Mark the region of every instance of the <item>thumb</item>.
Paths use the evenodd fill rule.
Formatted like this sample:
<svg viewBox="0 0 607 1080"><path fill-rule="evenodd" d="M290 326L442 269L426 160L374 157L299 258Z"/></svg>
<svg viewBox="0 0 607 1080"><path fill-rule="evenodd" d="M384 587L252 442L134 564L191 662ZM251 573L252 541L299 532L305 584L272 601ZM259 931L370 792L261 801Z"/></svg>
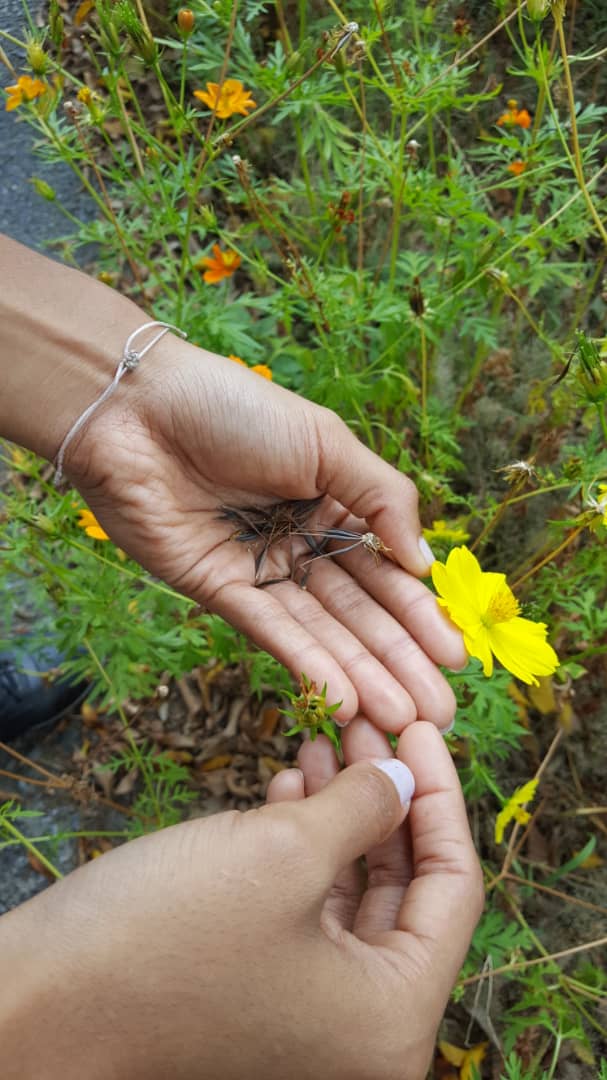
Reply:
<svg viewBox="0 0 607 1080"><path fill-rule="evenodd" d="M327 883L331 885L342 869L390 836L406 817L415 786L413 774L404 763L394 758L373 761L359 762L343 770L320 791L299 804L300 823L309 835L311 847L320 862L324 861Z"/></svg>
<svg viewBox="0 0 607 1080"><path fill-rule="evenodd" d="M320 490L324 490L357 517L364 519L390 550L398 563L414 575L427 576L434 558L433 553L423 537L418 512L418 492L413 482L362 444L339 418L335 417L335 423L319 428L323 433L322 473L317 480Z"/></svg>

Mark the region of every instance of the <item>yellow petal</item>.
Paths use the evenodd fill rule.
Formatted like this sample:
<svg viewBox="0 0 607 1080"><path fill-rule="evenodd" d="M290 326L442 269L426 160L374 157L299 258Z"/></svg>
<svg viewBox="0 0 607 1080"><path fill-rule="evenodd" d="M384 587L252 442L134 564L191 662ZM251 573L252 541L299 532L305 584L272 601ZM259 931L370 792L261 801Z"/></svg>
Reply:
<svg viewBox="0 0 607 1080"><path fill-rule="evenodd" d="M523 805L533 800L537 790L538 782L539 782L537 777L535 777L519 788L515 790L509 802L513 803L516 805Z"/></svg>
<svg viewBox="0 0 607 1080"><path fill-rule="evenodd" d="M445 1041L438 1041L438 1048L441 1054L449 1064L455 1065L457 1067L461 1066L466 1056L466 1050L458 1047Z"/></svg>
<svg viewBox="0 0 607 1080"><path fill-rule="evenodd" d="M484 1042L469 1049L466 1053L466 1058L462 1066L460 1074L460 1080L473 1080L480 1075L480 1066L486 1054L488 1042Z"/></svg>
<svg viewBox="0 0 607 1080"><path fill-rule="evenodd" d="M503 840L504 832L506 826L513 817L513 807L509 804L507 804L498 814L496 818L494 836L496 844L500 844Z"/></svg>
<svg viewBox="0 0 607 1080"><path fill-rule="evenodd" d="M488 631L484 626L480 625L472 635L464 629L464 644L469 655L480 660L483 665L483 672L486 677L490 677L493 672L493 659Z"/></svg>
<svg viewBox="0 0 607 1080"><path fill-rule="evenodd" d="M537 675L546 676L553 674L559 665L558 656L546 640L546 626L521 617L516 617L506 622L498 623L491 627L489 634L490 645L497 658L504 667L527 684L538 685Z"/></svg>

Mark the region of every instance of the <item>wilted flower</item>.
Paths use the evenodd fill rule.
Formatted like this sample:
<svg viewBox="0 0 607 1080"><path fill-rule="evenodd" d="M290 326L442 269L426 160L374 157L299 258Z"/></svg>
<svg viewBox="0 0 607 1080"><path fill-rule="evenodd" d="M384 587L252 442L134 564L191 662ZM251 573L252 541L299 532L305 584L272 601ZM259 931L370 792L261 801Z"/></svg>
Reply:
<svg viewBox="0 0 607 1080"><path fill-rule="evenodd" d="M204 257L196 264L197 268L207 267L202 278L208 283L217 283L232 276L241 264L241 258L238 253L230 250L222 251L218 244L214 244L212 249L213 255Z"/></svg>
<svg viewBox="0 0 607 1080"><path fill-rule="evenodd" d="M589 510L593 511L602 518L602 524L607 527L607 483L598 483L598 499L589 493L585 504Z"/></svg>
<svg viewBox="0 0 607 1080"><path fill-rule="evenodd" d="M520 606L508 584L504 574L483 572L475 556L465 547L457 547L451 551L445 564L435 560L431 567L432 579L439 595L438 602L446 611L452 621L463 633L465 647L469 655L482 661L484 674L490 677L493 671L493 654L504 667L527 684L538 685L537 676L553 674L559 663L556 653L546 640L547 626L519 616Z"/></svg>
<svg viewBox="0 0 607 1080"><path fill-rule="evenodd" d="M226 79L222 85L208 81L206 91L198 90L194 91L194 96L205 104L209 109L214 110L219 119L227 119L236 114L247 116L249 111L256 107L256 103L251 96L251 92L245 89L241 81L236 79Z"/></svg>
<svg viewBox="0 0 607 1080"><path fill-rule="evenodd" d="M504 473L506 480L511 484L517 484L523 481L531 480L536 478L537 474L536 470L533 464L524 460L519 460L498 469L497 471Z"/></svg>

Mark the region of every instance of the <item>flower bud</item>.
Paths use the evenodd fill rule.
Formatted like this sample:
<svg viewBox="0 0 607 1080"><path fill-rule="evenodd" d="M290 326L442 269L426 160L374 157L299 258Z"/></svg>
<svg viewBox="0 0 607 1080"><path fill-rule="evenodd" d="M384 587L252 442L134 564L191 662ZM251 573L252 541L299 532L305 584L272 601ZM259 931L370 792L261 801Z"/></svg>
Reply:
<svg viewBox="0 0 607 1080"><path fill-rule="evenodd" d="M56 191L44 180L37 177L32 177L30 182L31 182L36 192L46 200L50 202L56 200Z"/></svg>
<svg viewBox="0 0 607 1080"><path fill-rule="evenodd" d="M60 10L58 0L51 0L49 7L49 29L51 39L56 48L60 47L63 41L64 33L64 22L62 14Z"/></svg>
<svg viewBox="0 0 607 1080"><path fill-rule="evenodd" d="M550 8L550 0L527 0L527 12L530 18L536 21L542 21L549 12Z"/></svg>
<svg viewBox="0 0 607 1080"><path fill-rule="evenodd" d="M583 332L577 332L576 350L574 357L577 361L577 381L580 388L582 398L589 404L598 405L607 400L607 364L600 353L599 344L596 340L588 338Z"/></svg>
<svg viewBox="0 0 607 1080"><path fill-rule="evenodd" d="M191 34L194 28L195 22L195 17L193 12L189 9L182 8L178 11L177 18L177 23L180 31L185 35Z"/></svg>
<svg viewBox="0 0 607 1080"><path fill-rule="evenodd" d="M26 50L27 61L33 71L37 75L43 75L46 71L48 67L48 56L40 43L35 40L31 40L27 43Z"/></svg>

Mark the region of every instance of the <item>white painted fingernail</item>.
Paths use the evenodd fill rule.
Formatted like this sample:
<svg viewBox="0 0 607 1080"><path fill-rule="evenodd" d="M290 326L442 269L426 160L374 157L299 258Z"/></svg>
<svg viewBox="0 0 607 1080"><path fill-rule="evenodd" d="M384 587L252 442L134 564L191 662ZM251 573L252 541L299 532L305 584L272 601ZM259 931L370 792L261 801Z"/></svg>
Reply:
<svg viewBox="0 0 607 1080"><path fill-rule="evenodd" d="M351 719L343 719L345 720L340 719L335 716L331 717L338 728L343 729L351 723Z"/></svg>
<svg viewBox="0 0 607 1080"><path fill-rule="evenodd" d="M419 548L424 558L430 567L436 558L430 546L423 536L419 540Z"/></svg>
<svg viewBox="0 0 607 1080"><path fill-rule="evenodd" d="M412 773L408 767L397 758L388 758L386 759L373 759L371 763L384 772L392 781L398 793L400 801L403 806L408 806L411 800L415 790L415 781Z"/></svg>

